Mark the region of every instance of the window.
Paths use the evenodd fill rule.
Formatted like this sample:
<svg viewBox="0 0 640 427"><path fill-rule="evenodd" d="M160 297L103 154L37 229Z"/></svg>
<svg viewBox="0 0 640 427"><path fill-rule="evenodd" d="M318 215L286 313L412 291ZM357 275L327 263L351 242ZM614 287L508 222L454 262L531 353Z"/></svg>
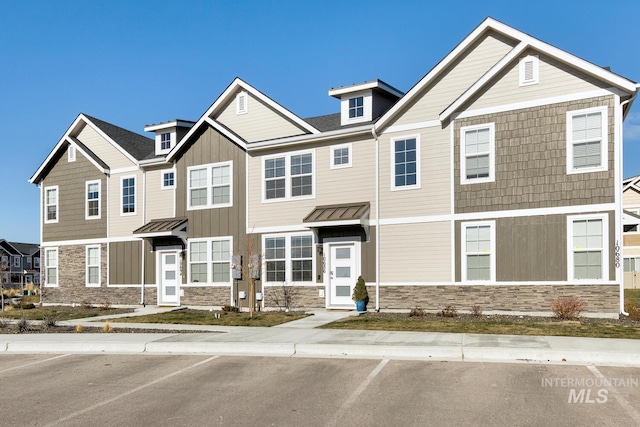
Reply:
<svg viewBox="0 0 640 427"><path fill-rule="evenodd" d="M607 215L595 215L593 216L576 216L568 217L568 231L569 253L568 255L569 265L568 277L572 280L583 280L587 279L598 280L608 279L607 222Z"/></svg>
<svg viewBox="0 0 640 427"><path fill-rule="evenodd" d="M640 257L625 257L623 260L623 264L624 272L635 272L640 271Z"/></svg>
<svg viewBox="0 0 640 427"><path fill-rule="evenodd" d="M29 283L33 284L33 276L31 275L25 275L25 284L29 284Z"/></svg>
<svg viewBox="0 0 640 427"><path fill-rule="evenodd" d="M74 146L70 145L69 145L67 150L68 158L68 162L75 162L76 160L76 149Z"/></svg>
<svg viewBox="0 0 640 427"><path fill-rule="evenodd" d="M236 109L237 115L244 114L248 113L248 96L246 92L241 92L237 94L236 99Z"/></svg>
<svg viewBox="0 0 640 427"><path fill-rule="evenodd" d="M539 60L538 56L531 55L520 59L519 66L519 81L520 86L523 86L537 84L539 83Z"/></svg>
<svg viewBox="0 0 640 427"><path fill-rule="evenodd" d="M226 162L188 168L188 209L195 209L227 207L232 206L232 178L233 174L232 165L232 161Z"/></svg>
<svg viewBox="0 0 640 427"><path fill-rule="evenodd" d="M170 189L175 188L175 170L166 170L161 172L161 189Z"/></svg>
<svg viewBox="0 0 640 427"><path fill-rule="evenodd" d="M44 223L58 223L58 186L53 187L45 187L45 198L44 203L45 201Z"/></svg>
<svg viewBox="0 0 640 427"><path fill-rule="evenodd" d="M391 144L392 168L393 172L392 177L392 189L397 190L402 189L419 188L420 184L419 163L419 157L420 153L419 140L419 136L415 136L398 139L392 139Z"/></svg>
<svg viewBox="0 0 640 427"><path fill-rule="evenodd" d="M32 258L30 257L26 257L25 259L26 265L26 269L31 269L32 267Z"/></svg>
<svg viewBox="0 0 640 427"><path fill-rule="evenodd" d="M348 102L349 102L349 119L363 117L364 115L364 99L363 95L358 97L350 98Z"/></svg>
<svg viewBox="0 0 640 427"><path fill-rule="evenodd" d="M292 154L285 156L266 158L263 163L264 169L264 200L285 199L303 197L313 197L314 193L314 152L305 152Z"/></svg>
<svg viewBox="0 0 640 427"><path fill-rule="evenodd" d="M12 265L17 268L21 267L20 256L12 256Z"/></svg>
<svg viewBox="0 0 640 427"><path fill-rule="evenodd" d="M313 236L304 234L306 235L299 235L273 236L264 238L265 258L266 282L293 283L306 282L311 282L313 279Z"/></svg>
<svg viewBox="0 0 640 427"><path fill-rule="evenodd" d="M462 242L462 281L496 281L495 270L495 222L491 221L489 222L467 223L463 223L461 228Z"/></svg>
<svg viewBox="0 0 640 427"><path fill-rule="evenodd" d="M100 246L86 246L86 286L90 287L93 286L100 286Z"/></svg>
<svg viewBox="0 0 640 427"><path fill-rule="evenodd" d="M126 177L121 180L122 197L121 201L122 201L121 215L130 215L136 213L136 199L135 195L136 191L135 186L135 177Z"/></svg>
<svg viewBox="0 0 640 427"><path fill-rule="evenodd" d="M46 248L45 251L46 276L45 281L45 285L50 286L58 286L58 248Z"/></svg>
<svg viewBox="0 0 640 427"><path fill-rule="evenodd" d="M165 132L167 133L162 133L160 136L161 150L169 150L171 147L171 133L169 132Z"/></svg>
<svg viewBox="0 0 640 427"><path fill-rule="evenodd" d="M190 283L210 283L229 284L231 280L231 237L223 238L195 240L190 241L189 248L189 279Z"/></svg>
<svg viewBox="0 0 640 427"><path fill-rule="evenodd" d="M577 111L567 112L567 173L578 173L607 170L607 149L608 143L607 128L607 107L600 107L590 109Z"/></svg>
<svg viewBox="0 0 640 427"><path fill-rule="evenodd" d="M101 217L100 200L100 191L101 181L87 181L86 184L86 204L85 219L97 219Z"/></svg>
<svg viewBox="0 0 640 427"><path fill-rule="evenodd" d="M0 265L3 269L4 268L8 267L9 258L5 255L3 255L0 259Z"/></svg>
<svg viewBox="0 0 640 427"><path fill-rule="evenodd" d="M494 169L494 158L495 144L494 123L480 125L461 128L461 183L491 182L495 180Z"/></svg>
<svg viewBox="0 0 640 427"><path fill-rule="evenodd" d="M352 167L351 158L351 144L345 144L331 147L331 163L330 165L331 169L335 169L348 167Z"/></svg>
<svg viewBox="0 0 640 427"><path fill-rule="evenodd" d="M33 260L33 265L35 269L39 269L40 267L40 258L38 257L34 257Z"/></svg>

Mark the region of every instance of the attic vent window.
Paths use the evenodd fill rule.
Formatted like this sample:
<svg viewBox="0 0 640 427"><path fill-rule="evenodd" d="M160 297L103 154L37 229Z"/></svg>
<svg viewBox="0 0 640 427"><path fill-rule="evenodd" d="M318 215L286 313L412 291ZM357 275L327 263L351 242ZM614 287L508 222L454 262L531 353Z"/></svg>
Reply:
<svg viewBox="0 0 640 427"><path fill-rule="evenodd" d="M539 83L539 60L538 56L531 55L520 59L519 68L519 74L520 86L533 85Z"/></svg>
<svg viewBox="0 0 640 427"><path fill-rule="evenodd" d="M248 113L248 100L247 93L245 92L241 92L237 94L236 99L236 103L237 115L244 114Z"/></svg>
<svg viewBox="0 0 640 427"><path fill-rule="evenodd" d="M76 149L75 147L70 145L68 148L68 162L75 162L76 160Z"/></svg>
<svg viewBox="0 0 640 427"><path fill-rule="evenodd" d="M349 99L349 119L358 118L364 116L364 98L361 96Z"/></svg>

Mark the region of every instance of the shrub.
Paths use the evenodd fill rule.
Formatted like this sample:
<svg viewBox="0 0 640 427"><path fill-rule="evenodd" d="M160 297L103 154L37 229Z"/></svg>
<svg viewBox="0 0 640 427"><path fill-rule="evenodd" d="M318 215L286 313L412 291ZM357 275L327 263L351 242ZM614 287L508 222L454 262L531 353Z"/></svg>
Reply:
<svg viewBox="0 0 640 427"><path fill-rule="evenodd" d="M109 303L108 302L104 302L99 308L100 311L107 311L111 310L111 307Z"/></svg>
<svg viewBox="0 0 640 427"><path fill-rule="evenodd" d="M579 298L571 296L572 297L564 297L556 299L552 304L551 309L555 316L560 319L567 320L575 319L579 317L581 313L584 309L585 305L584 301Z"/></svg>
<svg viewBox="0 0 640 427"><path fill-rule="evenodd" d="M4 329L8 327L9 323L5 320L6 319L0 318L0 329Z"/></svg>
<svg viewBox="0 0 640 427"><path fill-rule="evenodd" d="M75 328L76 333L82 333L84 330L83 326L81 324L77 324Z"/></svg>
<svg viewBox="0 0 640 427"><path fill-rule="evenodd" d="M222 306L222 311L225 312L230 313L228 312L238 313L239 311L239 307L229 305L226 305Z"/></svg>
<svg viewBox="0 0 640 427"><path fill-rule="evenodd" d="M368 299L368 293L366 287L365 282L362 276L359 276L356 284L353 291L352 300L357 301L367 301Z"/></svg>
<svg viewBox="0 0 640 427"><path fill-rule="evenodd" d="M58 320L57 317L53 316L44 316L42 321L42 325L44 329L48 329L55 328L57 325Z"/></svg>
<svg viewBox="0 0 640 427"><path fill-rule="evenodd" d="M457 312L456 308L452 305L448 305L450 306L445 307L442 311L438 312L438 315L444 317L455 317L457 316Z"/></svg>
<svg viewBox="0 0 640 427"><path fill-rule="evenodd" d="M20 308L25 309L23 310L35 309L35 304L28 302L21 302Z"/></svg>
<svg viewBox="0 0 640 427"><path fill-rule="evenodd" d="M30 322L23 316L22 318L17 321L16 326L18 333L25 333L29 332L32 328Z"/></svg>
<svg viewBox="0 0 640 427"><path fill-rule="evenodd" d="M105 322L102 328L102 331L105 333L109 333L113 330L112 329L111 325L107 322Z"/></svg>
<svg viewBox="0 0 640 427"><path fill-rule="evenodd" d="M422 317L426 316L427 312L426 314L425 310L419 307L414 307L416 308L412 308L409 313L409 317Z"/></svg>
<svg viewBox="0 0 640 427"><path fill-rule="evenodd" d="M482 309L479 305L475 305L471 307L471 314L475 317L480 317L482 314Z"/></svg>
<svg viewBox="0 0 640 427"><path fill-rule="evenodd" d="M631 302L626 302L625 305L625 311L630 314L628 315L629 319L636 321L640 321L640 306L636 305Z"/></svg>

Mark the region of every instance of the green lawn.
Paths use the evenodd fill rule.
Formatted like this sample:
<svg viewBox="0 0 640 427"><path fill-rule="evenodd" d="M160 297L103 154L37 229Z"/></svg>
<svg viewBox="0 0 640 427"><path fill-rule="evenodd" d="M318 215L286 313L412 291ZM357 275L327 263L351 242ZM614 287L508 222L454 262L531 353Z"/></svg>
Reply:
<svg viewBox="0 0 640 427"><path fill-rule="evenodd" d="M249 318L249 313L239 313L186 309L163 313L141 316L135 316L110 320L110 322L143 323L188 324L193 325L245 326L268 327L288 322L309 316L309 315L303 312L254 312L253 318Z"/></svg>

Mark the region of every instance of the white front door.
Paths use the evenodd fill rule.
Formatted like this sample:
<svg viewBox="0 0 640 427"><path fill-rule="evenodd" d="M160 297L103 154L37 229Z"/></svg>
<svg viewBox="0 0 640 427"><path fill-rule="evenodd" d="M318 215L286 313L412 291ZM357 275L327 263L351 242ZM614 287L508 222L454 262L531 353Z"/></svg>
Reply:
<svg viewBox="0 0 640 427"><path fill-rule="evenodd" d="M158 305L179 305L179 257L177 252L160 252L160 288Z"/></svg>
<svg viewBox="0 0 640 427"><path fill-rule="evenodd" d="M329 279L330 297L329 306L347 306L350 308L355 305L351 297L357 278L357 264L356 243L341 243L339 244L330 244L330 260Z"/></svg>

